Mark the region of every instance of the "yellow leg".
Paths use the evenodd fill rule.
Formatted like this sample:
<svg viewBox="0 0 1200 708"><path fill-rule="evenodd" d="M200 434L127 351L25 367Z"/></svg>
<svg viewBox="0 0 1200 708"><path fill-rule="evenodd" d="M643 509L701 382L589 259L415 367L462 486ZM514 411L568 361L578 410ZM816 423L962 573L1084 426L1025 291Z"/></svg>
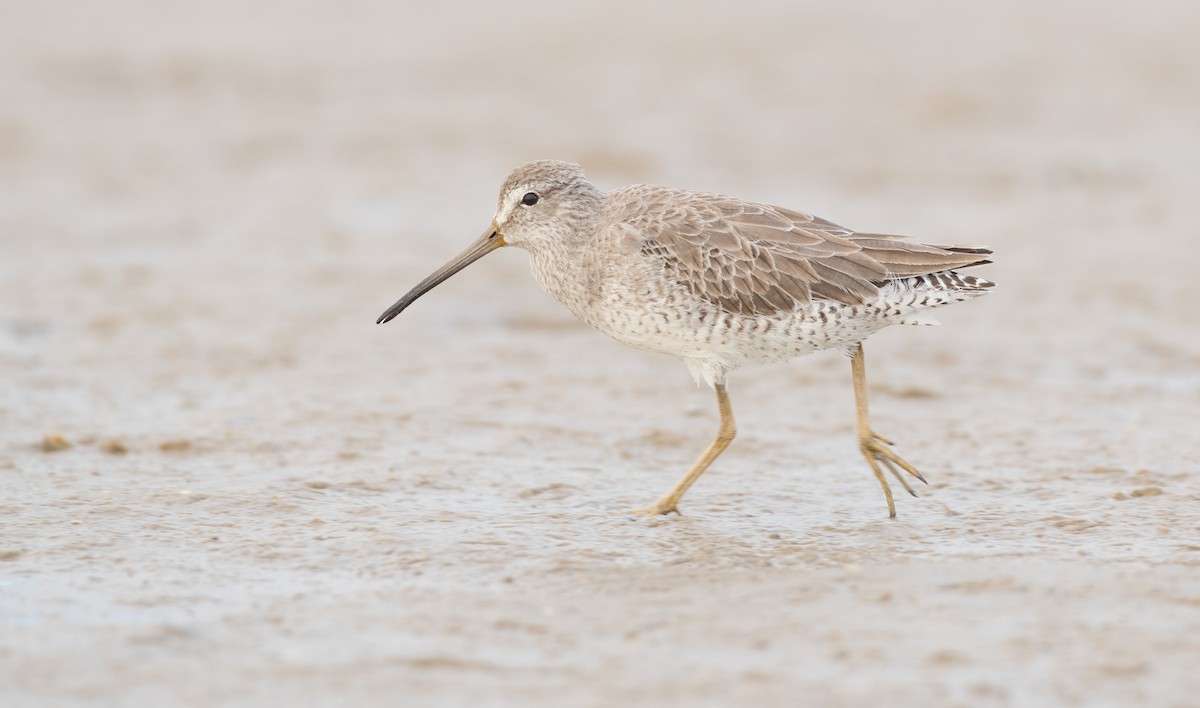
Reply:
<svg viewBox="0 0 1200 708"><path fill-rule="evenodd" d="M860 342L853 353L851 361L857 413L857 434L860 450L884 490L890 517L894 518L896 514L892 493L882 468L886 468L904 487L912 496L918 496L900 473L897 466L926 484L927 482L918 470L891 449L892 442L878 435L871 430L869 422L865 370L865 356Z"/></svg>
<svg viewBox="0 0 1200 708"><path fill-rule="evenodd" d="M734 438L736 430L731 408L724 384L716 384L715 388L720 415L720 424L716 438L672 490L663 497L653 506L636 510L630 513L659 514L679 513L677 504L687 490L706 470L711 464L726 448Z"/></svg>

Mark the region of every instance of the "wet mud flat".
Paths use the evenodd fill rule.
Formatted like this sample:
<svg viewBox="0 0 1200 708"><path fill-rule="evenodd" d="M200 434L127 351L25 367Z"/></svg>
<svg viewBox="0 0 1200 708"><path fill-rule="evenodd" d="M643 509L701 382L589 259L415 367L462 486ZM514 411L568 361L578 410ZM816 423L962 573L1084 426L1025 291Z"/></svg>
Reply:
<svg viewBox="0 0 1200 708"><path fill-rule="evenodd" d="M1200 336L1193 268L1200 63L1186 34L1200 17L1188 2L1094 13L1084 3L912 5L758 3L678 17L684 5L408 9L366 1L286 11L270 3L207 6L49 3L4 8L0 44L0 703L13 705L678 704L1188 705L1200 689L1200 484ZM834 352L735 375L729 386L739 437L684 500L682 517L629 517L670 487L714 434L714 402L677 361L625 349L579 324L536 288L522 252L501 251L442 286L385 328L373 325L378 312L486 227L500 177L516 163L544 156L579 161L602 189L642 181L727 193L810 211L855 228L993 247L995 294L939 311L940 328L891 328L868 341L873 425L930 479L889 521L878 486L856 450L849 362Z"/></svg>

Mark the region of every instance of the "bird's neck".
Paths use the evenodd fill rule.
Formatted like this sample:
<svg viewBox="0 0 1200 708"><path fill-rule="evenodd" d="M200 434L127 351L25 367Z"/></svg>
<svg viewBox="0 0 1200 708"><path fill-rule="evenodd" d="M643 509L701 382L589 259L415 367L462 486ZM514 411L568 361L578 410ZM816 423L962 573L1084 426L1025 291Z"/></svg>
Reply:
<svg viewBox="0 0 1200 708"><path fill-rule="evenodd" d="M597 229L601 208L590 208L565 215L557 222L558 232L553 238L541 240L536 246L529 248L533 273L537 280L548 293L582 319L589 321L588 313L600 291L603 270L599 267L604 246L597 237Z"/></svg>

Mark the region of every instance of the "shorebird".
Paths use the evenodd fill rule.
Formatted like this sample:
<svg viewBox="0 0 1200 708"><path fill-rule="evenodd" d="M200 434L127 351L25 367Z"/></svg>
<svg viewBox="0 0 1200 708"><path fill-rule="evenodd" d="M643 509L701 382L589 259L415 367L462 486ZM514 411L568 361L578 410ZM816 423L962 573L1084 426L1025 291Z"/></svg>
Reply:
<svg viewBox="0 0 1200 708"><path fill-rule="evenodd" d="M581 320L628 346L681 358L698 382L704 381L715 390L720 418L717 436L676 485L655 504L637 513L676 514L681 497L733 440L736 430L725 382L730 372L747 365L780 362L818 350L837 349L850 356L856 406L858 447L885 493L890 518L897 515L885 468L915 497L901 470L924 482L921 472L892 449L894 443L873 431L868 416L863 339L890 324L936 324L927 310L986 294L994 283L957 272L960 268L990 263L988 248L925 245L900 236L855 232L809 214L713 194L646 185L627 186L605 193L593 185L578 164L543 159L518 166L504 179L493 220L479 239L415 286L379 317L377 323L390 321L429 290L488 253L508 245L528 250L534 275L543 288Z"/></svg>

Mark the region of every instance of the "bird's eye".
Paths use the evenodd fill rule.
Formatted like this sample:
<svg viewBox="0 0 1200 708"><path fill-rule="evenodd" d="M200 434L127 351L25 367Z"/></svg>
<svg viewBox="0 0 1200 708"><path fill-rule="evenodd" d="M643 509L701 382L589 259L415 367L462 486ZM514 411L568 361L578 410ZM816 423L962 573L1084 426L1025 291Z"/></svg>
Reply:
<svg viewBox="0 0 1200 708"><path fill-rule="evenodd" d="M529 192L524 195L521 201L522 204L526 206L532 206L536 204L539 200L539 195L533 192Z"/></svg>

